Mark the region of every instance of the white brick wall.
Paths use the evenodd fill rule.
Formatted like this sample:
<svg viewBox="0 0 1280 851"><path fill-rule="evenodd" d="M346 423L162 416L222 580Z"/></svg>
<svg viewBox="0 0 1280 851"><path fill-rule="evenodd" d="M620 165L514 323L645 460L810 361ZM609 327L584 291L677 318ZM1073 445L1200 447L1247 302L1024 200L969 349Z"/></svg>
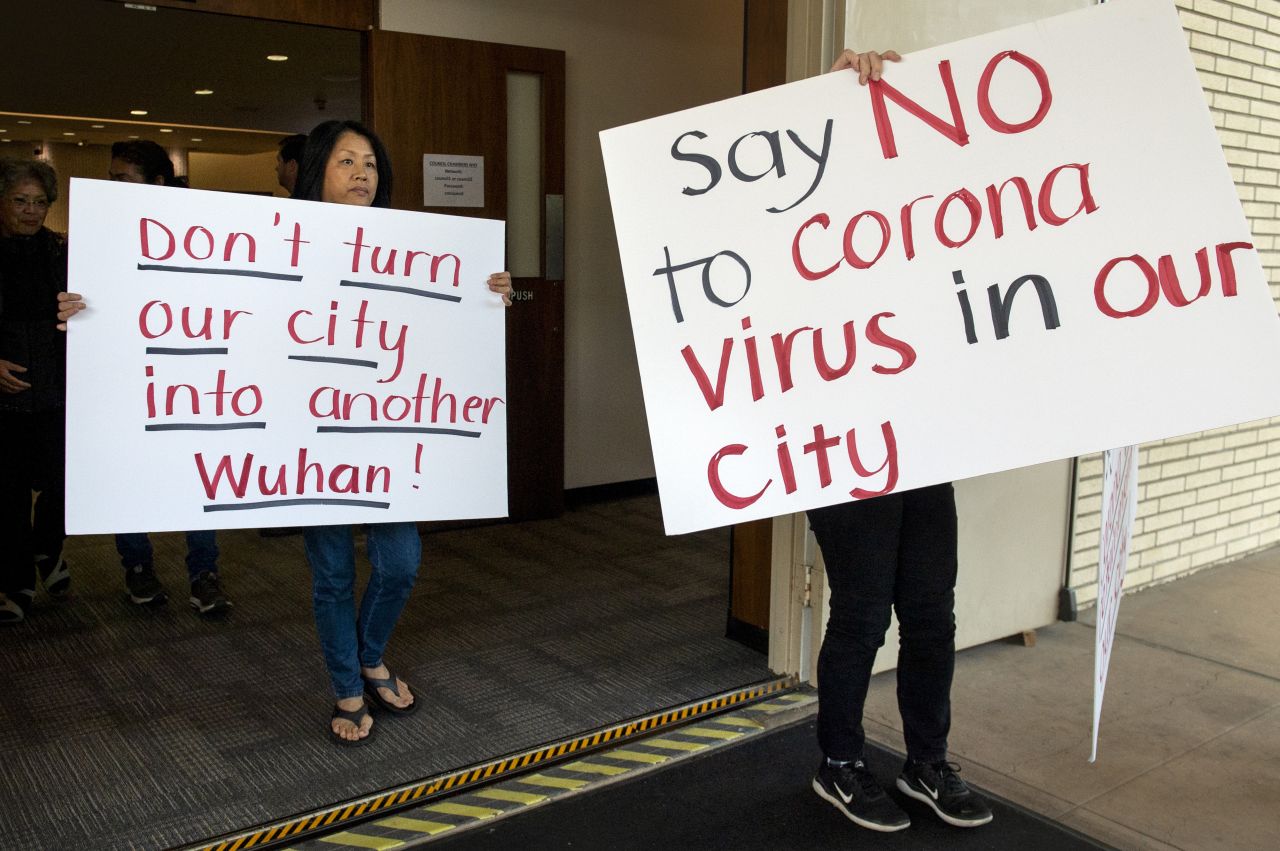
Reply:
<svg viewBox="0 0 1280 851"><path fill-rule="evenodd" d="M1140 453L1138 510L1125 585L1130 589L1238 557L1280 542L1280 417L1143 446ZM1280 0L1176 0L1202 85L1275 299L1280 300ZM1077 497L1069 583L1081 605L1096 600L1102 463L1100 454L1080 458L1077 475Z"/></svg>

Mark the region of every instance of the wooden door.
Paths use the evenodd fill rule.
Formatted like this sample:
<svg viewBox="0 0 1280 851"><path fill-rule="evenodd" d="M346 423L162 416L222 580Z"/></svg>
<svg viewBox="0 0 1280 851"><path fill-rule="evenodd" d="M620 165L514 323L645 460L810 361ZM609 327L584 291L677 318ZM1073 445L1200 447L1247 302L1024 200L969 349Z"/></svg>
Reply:
<svg viewBox="0 0 1280 851"><path fill-rule="evenodd" d="M772 556L772 520L761 520L734 526L731 533L730 600L726 635L763 652L767 650L770 607ZM744 23L743 92L747 93L785 83L788 12L788 0L746 0Z"/></svg>
<svg viewBox="0 0 1280 851"><path fill-rule="evenodd" d="M512 520L554 517L563 511L564 425L564 293L563 270L564 124L564 53L558 51L375 30L367 34L366 75L366 120L386 145L395 168L392 204L397 208L508 220L508 266L514 274L515 302L506 315L509 506ZM483 207L425 207L423 186L423 154L483 156L484 203ZM539 152L536 199L508 197L509 163L521 158L520 145L534 145ZM534 84L538 105L533 132L509 133L509 88L515 80ZM519 246L512 243L514 233L537 230ZM519 266L513 264L513 254L520 254Z"/></svg>

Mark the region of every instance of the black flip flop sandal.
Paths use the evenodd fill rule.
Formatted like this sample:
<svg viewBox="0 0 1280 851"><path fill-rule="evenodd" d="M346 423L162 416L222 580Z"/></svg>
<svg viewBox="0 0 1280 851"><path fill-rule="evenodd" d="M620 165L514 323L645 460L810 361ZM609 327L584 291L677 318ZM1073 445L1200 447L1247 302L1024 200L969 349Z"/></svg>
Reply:
<svg viewBox="0 0 1280 851"><path fill-rule="evenodd" d="M370 715L367 704L362 704L359 708L351 710L343 710L335 705L330 719L342 719L352 723L359 729L362 725L363 720ZM344 738L335 731L330 723L329 730L329 737L333 743L343 746L363 746L372 740L376 732L376 726L370 728L366 736L355 739Z"/></svg>
<svg viewBox="0 0 1280 851"><path fill-rule="evenodd" d="M400 693L396 684L397 680L396 676L388 668L388 678L363 677L366 697L371 700L381 709L396 715L409 715L416 711L418 706L417 700L405 707L398 706L384 699L378 692L378 688L386 688L399 698Z"/></svg>

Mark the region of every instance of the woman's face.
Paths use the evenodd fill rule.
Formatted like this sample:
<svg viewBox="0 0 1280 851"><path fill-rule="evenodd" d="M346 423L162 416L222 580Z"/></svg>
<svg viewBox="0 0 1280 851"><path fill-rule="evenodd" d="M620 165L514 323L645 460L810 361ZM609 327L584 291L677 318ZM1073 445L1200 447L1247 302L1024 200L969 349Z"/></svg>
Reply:
<svg viewBox="0 0 1280 851"><path fill-rule="evenodd" d="M108 177L111 181L142 184L147 182L144 172L139 165L114 157L109 164ZM163 177L158 174L153 183L158 185L163 183Z"/></svg>
<svg viewBox="0 0 1280 851"><path fill-rule="evenodd" d="M0 213L0 231L6 236L30 236L38 232L43 225L49 209L49 200L42 184L36 180L29 178L17 182L9 187L3 198L3 209Z"/></svg>
<svg viewBox="0 0 1280 851"><path fill-rule="evenodd" d="M346 131L339 137L332 150L325 168L322 199L326 202L368 206L372 204L378 185L377 163L372 146L367 138L352 131Z"/></svg>

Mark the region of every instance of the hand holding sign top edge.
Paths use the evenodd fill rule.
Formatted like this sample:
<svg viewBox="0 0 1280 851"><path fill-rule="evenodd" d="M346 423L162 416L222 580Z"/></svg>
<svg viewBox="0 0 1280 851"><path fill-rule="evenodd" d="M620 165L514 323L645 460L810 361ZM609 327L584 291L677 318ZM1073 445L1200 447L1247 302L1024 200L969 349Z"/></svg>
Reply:
<svg viewBox="0 0 1280 851"><path fill-rule="evenodd" d="M512 306L512 300L511 295L513 290L511 276L507 270L499 273L494 273L489 276L487 283L489 289L493 292L501 295L504 305L508 307Z"/></svg>
<svg viewBox="0 0 1280 851"><path fill-rule="evenodd" d="M846 48L837 56L830 69L831 73L847 68L856 69L859 76L859 84L865 85L870 81L879 81L882 75L884 61L900 62L902 58L896 51L890 50L882 52L870 51L860 54L853 50Z"/></svg>

